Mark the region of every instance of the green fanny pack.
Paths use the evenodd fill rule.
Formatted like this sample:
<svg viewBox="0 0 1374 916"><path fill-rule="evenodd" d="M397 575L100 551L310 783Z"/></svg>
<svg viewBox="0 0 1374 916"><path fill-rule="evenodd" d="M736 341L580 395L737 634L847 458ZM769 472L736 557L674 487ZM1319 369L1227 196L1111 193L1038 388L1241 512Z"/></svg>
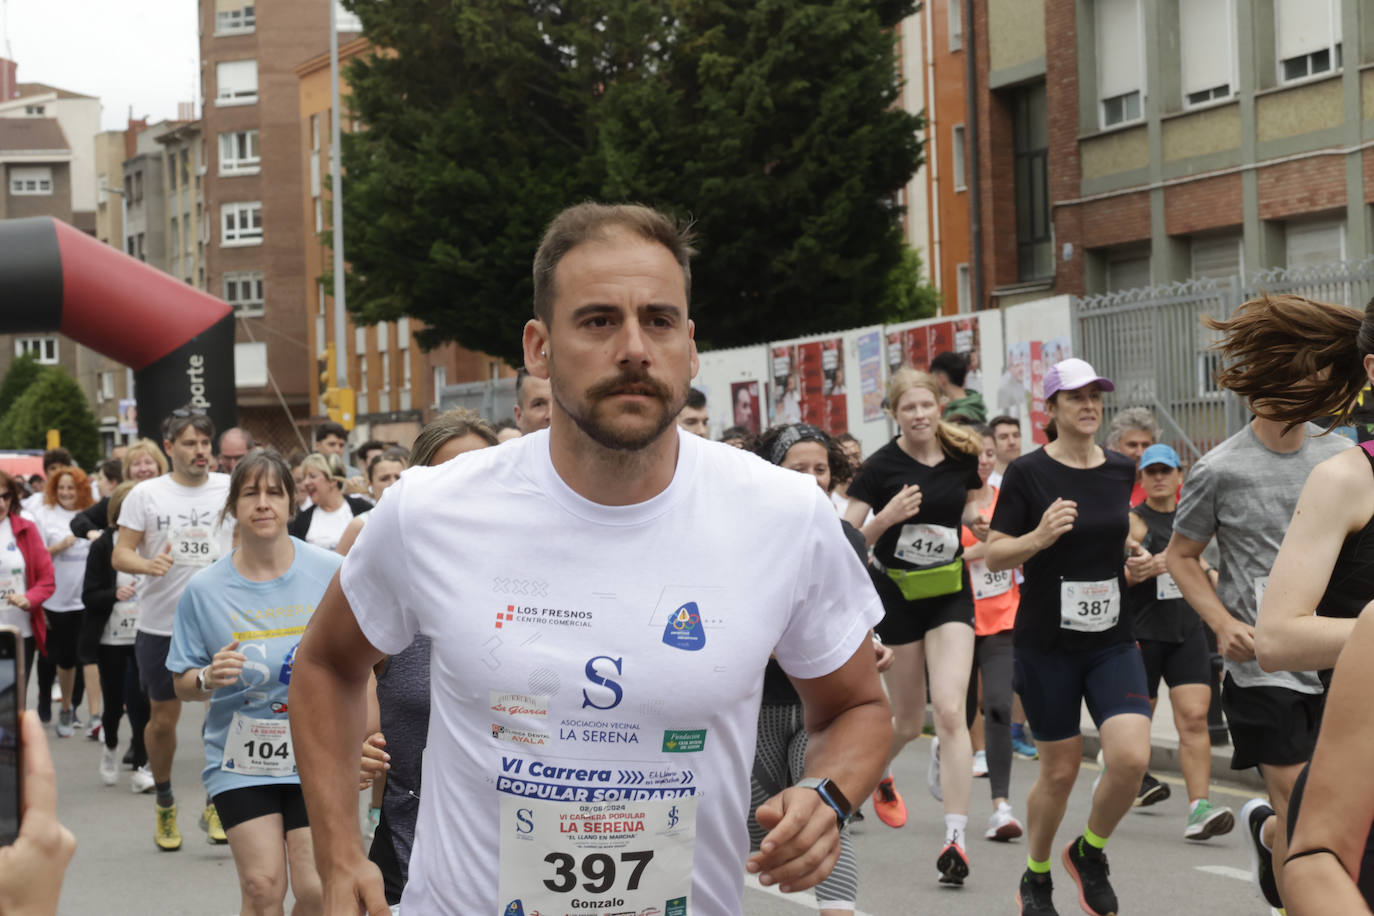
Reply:
<svg viewBox="0 0 1374 916"><path fill-rule="evenodd" d="M947 564L933 568L913 570L884 569L886 575L897 584L904 598L910 601L947 595L959 592L963 587L963 577L964 565L962 556Z"/></svg>

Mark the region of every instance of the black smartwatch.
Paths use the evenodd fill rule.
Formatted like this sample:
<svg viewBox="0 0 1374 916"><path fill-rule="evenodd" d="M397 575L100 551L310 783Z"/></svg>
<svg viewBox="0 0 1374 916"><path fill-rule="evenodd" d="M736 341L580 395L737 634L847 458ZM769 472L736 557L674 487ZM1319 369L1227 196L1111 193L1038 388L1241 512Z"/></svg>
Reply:
<svg viewBox="0 0 1374 916"><path fill-rule="evenodd" d="M814 789L822 799L836 814L838 828L843 829L852 817L852 808L848 800L834 783L830 779L822 777L806 777L795 783L796 787Z"/></svg>

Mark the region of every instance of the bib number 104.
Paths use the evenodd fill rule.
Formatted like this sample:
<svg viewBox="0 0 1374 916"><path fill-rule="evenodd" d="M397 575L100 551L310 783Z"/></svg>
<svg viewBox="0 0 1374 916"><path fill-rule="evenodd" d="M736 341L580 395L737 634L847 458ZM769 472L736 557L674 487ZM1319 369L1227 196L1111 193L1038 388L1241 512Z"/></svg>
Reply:
<svg viewBox="0 0 1374 916"><path fill-rule="evenodd" d="M243 745L249 758L255 758L261 760L270 760L274 758L290 759L292 755L287 742L274 743L266 740L257 741L249 740Z"/></svg>
<svg viewBox="0 0 1374 916"><path fill-rule="evenodd" d="M555 852L545 856L544 861L554 866L556 876L552 879L546 879L542 882L549 890L558 893L571 893L578 884L578 871L586 880L581 885L584 890L593 894L604 894L615 885L617 874L617 860L609 854L595 853L582 857L580 863L576 857L567 853ZM654 856L652 850L619 853L619 862L621 866L633 864L625 890L633 891L638 889L643 872Z"/></svg>

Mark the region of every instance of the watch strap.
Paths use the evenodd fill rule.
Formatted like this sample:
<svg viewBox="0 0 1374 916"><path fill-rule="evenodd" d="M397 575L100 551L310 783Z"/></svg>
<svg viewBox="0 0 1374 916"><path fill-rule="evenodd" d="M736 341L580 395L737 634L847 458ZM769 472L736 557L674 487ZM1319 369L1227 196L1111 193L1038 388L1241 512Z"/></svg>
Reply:
<svg viewBox="0 0 1374 916"><path fill-rule="evenodd" d="M852 808L848 800L838 788L830 779L823 777L806 777L794 784L800 788L809 788L815 790L826 804L835 812L839 828L845 827L852 815Z"/></svg>

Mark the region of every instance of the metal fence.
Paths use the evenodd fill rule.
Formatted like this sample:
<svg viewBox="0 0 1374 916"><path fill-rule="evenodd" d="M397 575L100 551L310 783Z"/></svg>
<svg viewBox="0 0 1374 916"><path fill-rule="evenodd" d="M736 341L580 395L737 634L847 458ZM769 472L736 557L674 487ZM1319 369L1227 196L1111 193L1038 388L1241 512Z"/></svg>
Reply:
<svg viewBox="0 0 1374 916"><path fill-rule="evenodd" d="M1189 463L1242 427L1249 415L1238 397L1217 387L1218 355L1210 348L1219 336L1202 322L1204 317L1227 318L1242 303L1261 294L1292 293L1316 300L1344 304L1361 310L1374 292L1374 259L1291 270L1276 267L1244 278L1203 279L1073 299L1074 350L1117 385L1115 394L1107 396L1104 427L1119 410L1133 405L1152 408L1165 436Z"/></svg>
<svg viewBox="0 0 1374 916"><path fill-rule="evenodd" d="M439 390L439 404L443 411L461 406L473 410L492 423L512 416L515 399L515 378L503 378L488 381L448 385Z"/></svg>

